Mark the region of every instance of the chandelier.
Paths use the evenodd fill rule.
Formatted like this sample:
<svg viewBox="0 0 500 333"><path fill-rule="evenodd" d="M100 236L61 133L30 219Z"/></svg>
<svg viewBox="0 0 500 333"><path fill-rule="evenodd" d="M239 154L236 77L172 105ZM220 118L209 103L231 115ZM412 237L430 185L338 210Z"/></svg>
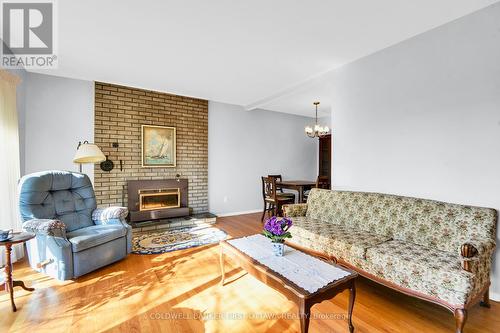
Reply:
<svg viewBox="0 0 500 333"><path fill-rule="evenodd" d="M314 127L308 126L305 127L305 133L306 133L308 137L313 138L318 137L322 137L326 135L328 135L330 130L328 126L322 126L318 124L318 106L321 102L314 102L315 108L315 123Z"/></svg>

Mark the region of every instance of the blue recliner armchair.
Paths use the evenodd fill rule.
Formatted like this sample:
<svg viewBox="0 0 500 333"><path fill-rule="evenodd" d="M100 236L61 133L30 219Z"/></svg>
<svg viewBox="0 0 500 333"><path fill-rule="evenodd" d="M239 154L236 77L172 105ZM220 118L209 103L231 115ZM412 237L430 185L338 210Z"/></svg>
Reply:
<svg viewBox="0 0 500 333"><path fill-rule="evenodd" d="M79 173L66 171L46 171L25 175L19 182L19 206L23 224L23 229L35 233L37 237L27 242L28 256L31 267L52 277L62 280L72 279L78 277L126 257L131 251L132 230L125 220L128 213L127 209L122 207L96 208L95 194L90 180L87 175Z"/></svg>

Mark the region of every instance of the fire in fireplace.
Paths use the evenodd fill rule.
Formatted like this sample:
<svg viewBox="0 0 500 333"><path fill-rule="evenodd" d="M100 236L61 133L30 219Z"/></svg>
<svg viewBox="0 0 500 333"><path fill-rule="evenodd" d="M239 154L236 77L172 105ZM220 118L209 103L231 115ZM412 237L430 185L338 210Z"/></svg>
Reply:
<svg viewBox="0 0 500 333"><path fill-rule="evenodd" d="M180 207L180 188L172 188L170 189L141 189L138 191L139 195L139 210L141 211L163 209L176 208Z"/></svg>
<svg viewBox="0 0 500 333"><path fill-rule="evenodd" d="M129 221L134 223L138 222L162 219L167 219L172 217L189 216L188 197L188 179L178 178L172 179L144 180L127 180L128 209L130 213L129 217Z"/></svg>

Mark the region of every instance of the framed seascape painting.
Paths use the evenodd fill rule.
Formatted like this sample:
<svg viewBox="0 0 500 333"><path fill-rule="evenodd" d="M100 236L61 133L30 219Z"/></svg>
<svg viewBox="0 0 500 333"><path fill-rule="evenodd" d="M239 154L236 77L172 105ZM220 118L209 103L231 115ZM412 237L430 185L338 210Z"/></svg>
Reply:
<svg viewBox="0 0 500 333"><path fill-rule="evenodd" d="M142 167L176 167L176 128L174 127L157 126L149 125L142 125Z"/></svg>

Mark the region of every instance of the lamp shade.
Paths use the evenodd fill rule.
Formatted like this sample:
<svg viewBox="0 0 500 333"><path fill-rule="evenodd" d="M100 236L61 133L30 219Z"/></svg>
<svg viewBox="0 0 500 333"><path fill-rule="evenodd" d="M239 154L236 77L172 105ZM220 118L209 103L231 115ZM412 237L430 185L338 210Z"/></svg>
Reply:
<svg viewBox="0 0 500 333"><path fill-rule="evenodd" d="M77 150L73 160L74 163L96 163L101 162L106 160L105 156L102 152L97 145L89 143L82 143Z"/></svg>

